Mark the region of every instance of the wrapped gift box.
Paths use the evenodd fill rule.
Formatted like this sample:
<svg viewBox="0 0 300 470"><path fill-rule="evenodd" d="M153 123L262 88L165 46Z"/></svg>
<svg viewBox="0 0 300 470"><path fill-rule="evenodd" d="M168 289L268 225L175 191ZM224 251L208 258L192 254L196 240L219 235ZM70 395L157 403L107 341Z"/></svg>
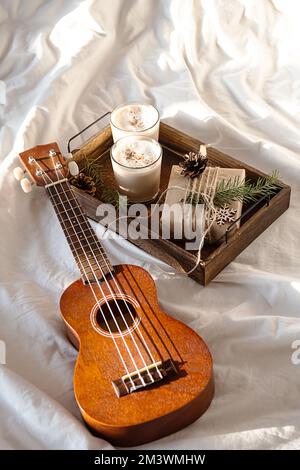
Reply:
<svg viewBox="0 0 300 470"><path fill-rule="evenodd" d="M197 191L202 192L207 185L209 174L209 168L206 168L204 172L198 177L191 179L181 174L182 168L177 165L173 165L171 171L170 178L161 220L162 227L166 226L170 223L170 229L171 235L175 233L177 238L180 231L183 225L183 221L176 218L176 212L170 214L169 208L173 205L180 204L186 205L184 201L190 192L194 190L193 194L197 197ZM217 208L216 218L206 237L206 243L222 243L227 229L235 220L237 220L235 228L233 227L229 234L232 234L239 226L239 221L242 211L242 202L238 201L233 201L225 207L221 208ZM221 181L233 180L238 178L241 182L245 180L245 169L222 168L218 168L217 173L217 178L215 178L215 187ZM196 231L195 222L195 212L188 207L181 211L187 225L191 224ZM209 222L206 208L206 227ZM182 230L182 238L184 238L184 231Z"/></svg>

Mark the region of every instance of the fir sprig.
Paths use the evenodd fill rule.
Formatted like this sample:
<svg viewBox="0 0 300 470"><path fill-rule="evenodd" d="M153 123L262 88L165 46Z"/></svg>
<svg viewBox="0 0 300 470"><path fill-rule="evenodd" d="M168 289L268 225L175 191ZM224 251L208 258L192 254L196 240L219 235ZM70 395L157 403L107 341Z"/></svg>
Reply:
<svg viewBox="0 0 300 470"><path fill-rule="evenodd" d="M85 156L83 165L81 171L87 176L91 177L95 183L96 186L102 185L106 174L106 171L101 163L95 160L88 160Z"/></svg>
<svg viewBox="0 0 300 470"><path fill-rule="evenodd" d="M265 177L259 177L255 183L248 181L241 180L239 177L232 178L226 181L222 179L217 185L214 197L214 204L219 207L222 207L226 204L228 204L233 201L238 201L248 203L252 203L264 196L271 196L278 191L278 178L279 174L277 170ZM187 201L189 203L195 204L204 202L202 195L199 195L190 193L188 196Z"/></svg>
<svg viewBox="0 0 300 470"><path fill-rule="evenodd" d="M96 160L90 160L85 157L81 170L85 175L91 177L95 183L97 189L103 202L113 204L116 208L119 203L119 195L118 191L109 185L109 186L104 182L107 178L108 172L101 162Z"/></svg>

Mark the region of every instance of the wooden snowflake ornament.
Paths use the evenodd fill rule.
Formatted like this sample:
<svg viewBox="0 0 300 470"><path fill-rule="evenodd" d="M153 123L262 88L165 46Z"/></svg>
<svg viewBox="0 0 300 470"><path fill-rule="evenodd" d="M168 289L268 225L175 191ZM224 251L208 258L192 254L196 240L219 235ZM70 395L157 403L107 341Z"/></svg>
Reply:
<svg viewBox="0 0 300 470"><path fill-rule="evenodd" d="M227 222L233 222L237 219L235 219L236 209L230 208L226 203L225 205L217 209L216 218L216 223L220 226L224 225Z"/></svg>

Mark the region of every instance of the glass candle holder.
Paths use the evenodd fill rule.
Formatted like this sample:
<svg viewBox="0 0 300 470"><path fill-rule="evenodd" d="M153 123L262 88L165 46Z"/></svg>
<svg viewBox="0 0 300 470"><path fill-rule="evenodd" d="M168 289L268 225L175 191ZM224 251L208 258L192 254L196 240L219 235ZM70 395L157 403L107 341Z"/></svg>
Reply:
<svg viewBox="0 0 300 470"><path fill-rule="evenodd" d="M159 133L160 117L157 109L153 106L149 104L131 103L123 104L117 107L111 112L110 122L114 143L123 137L135 134L147 136L158 141Z"/></svg>
<svg viewBox="0 0 300 470"><path fill-rule="evenodd" d="M124 137L116 142L111 149L111 160L115 178L121 194L127 196L130 202L150 202L158 195L160 187L160 181L162 154L162 147L157 141L149 137L132 135Z"/></svg>

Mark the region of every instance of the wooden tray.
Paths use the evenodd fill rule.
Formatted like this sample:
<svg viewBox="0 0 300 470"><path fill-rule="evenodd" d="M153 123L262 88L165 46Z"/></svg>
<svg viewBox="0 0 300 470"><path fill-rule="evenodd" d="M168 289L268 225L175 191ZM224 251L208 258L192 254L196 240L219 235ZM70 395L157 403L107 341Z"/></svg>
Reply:
<svg viewBox="0 0 300 470"><path fill-rule="evenodd" d="M267 200L261 200L243 212L240 228L233 233L219 246L205 246L201 253L201 263L191 275L199 284L206 285L227 265L284 212L288 209L291 188L280 181L280 188L277 194ZM169 126L162 122L160 128L160 142L164 150L163 153L161 183L161 191L167 188L172 165L179 163L181 155L191 151L198 151L202 142L183 133ZM129 237L130 241L147 252L172 266L180 272L189 270L196 264L196 252L185 250L182 242L163 239L144 239L134 240ZM110 148L113 142L110 127L106 126L100 133L93 137L78 150L73 152L76 161L80 163L84 157L90 159L100 159L108 175L108 184L115 185L110 159ZM208 148L209 165L227 168L244 168L246 172L246 178L255 181L261 176L267 175L213 148ZM101 193L94 197L90 196L78 189L74 188L80 202L85 209L88 216L95 221L99 221L96 215L96 210L101 200Z"/></svg>

